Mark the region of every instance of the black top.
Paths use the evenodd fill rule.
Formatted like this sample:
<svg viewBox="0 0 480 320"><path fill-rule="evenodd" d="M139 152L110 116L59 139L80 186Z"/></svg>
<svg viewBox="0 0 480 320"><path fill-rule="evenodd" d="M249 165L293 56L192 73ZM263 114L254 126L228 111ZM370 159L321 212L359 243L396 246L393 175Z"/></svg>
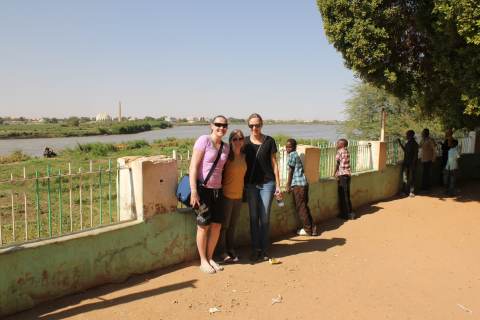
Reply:
<svg viewBox="0 0 480 320"><path fill-rule="evenodd" d="M419 147L417 143L413 138L406 143L404 151L404 165L407 166L415 166L418 158L418 149Z"/></svg>
<svg viewBox="0 0 480 320"><path fill-rule="evenodd" d="M252 143L249 136L246 137L244 151L245 151L247 166L247 171L245 175L245 183L262 184L276 179L275 178L271 160L271 155L277 152L277 148L275 140L271 136L264 135L264 141L257 157L255 157L260 146ZM255 166L253 174L251 169ZM257 164L254 165L255 159Z"/></svg>

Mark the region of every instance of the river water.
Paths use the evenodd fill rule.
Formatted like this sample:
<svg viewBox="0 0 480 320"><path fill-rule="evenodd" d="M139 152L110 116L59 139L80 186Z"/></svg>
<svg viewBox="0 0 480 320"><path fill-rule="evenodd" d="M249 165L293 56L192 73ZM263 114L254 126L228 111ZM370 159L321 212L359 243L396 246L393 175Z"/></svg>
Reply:
<svg viewBox="0 0 480 320"><path fill-rule="evenodd" d="M8 139L0 140L0 155L4 155L9 154L16 150L20 150L26 154L33 156L41 156L46 146L52 147L57 152L63 149L75 147L78 143L82 144L95 142L110 143L118 143L126 141L139 140L144 140L151 142L157 139L161 139L169 137L182 138L194 138L200 135L209 133L209 127L205 125L201 126L179 126L171 128L144 132L135 134L121 135L111 135L80 137L45 138L27 139ZM333 125L311 124L306 125L298 124L277 124L275 125L266 125L263 129L264 133L270 135L283 135L295 138L314 139L321 138L330 141L334 141L340 136L339 125ZM250 129L245 125L230 125L229 130L236 129L240 129L247 135Z"/></svg>

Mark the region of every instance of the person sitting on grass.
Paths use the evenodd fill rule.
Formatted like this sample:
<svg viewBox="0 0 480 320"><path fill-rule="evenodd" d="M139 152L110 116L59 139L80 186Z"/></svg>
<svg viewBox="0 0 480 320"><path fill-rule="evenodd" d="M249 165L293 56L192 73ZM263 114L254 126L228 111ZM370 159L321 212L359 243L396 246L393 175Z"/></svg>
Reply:
<svg viewBox="0 0 480 320"><path fill-rule="evenodd" d="M308 205L309 197L309 186L304 171L304 167L301 159L296 150L297 142L295 139L288 139L286 145L286 150L288 154L288 179L286 187L286 191L293 194L293 199L297 213L302 221L304 227L297 231L297 235L306 236L318 236L317 231Z"/></svg>

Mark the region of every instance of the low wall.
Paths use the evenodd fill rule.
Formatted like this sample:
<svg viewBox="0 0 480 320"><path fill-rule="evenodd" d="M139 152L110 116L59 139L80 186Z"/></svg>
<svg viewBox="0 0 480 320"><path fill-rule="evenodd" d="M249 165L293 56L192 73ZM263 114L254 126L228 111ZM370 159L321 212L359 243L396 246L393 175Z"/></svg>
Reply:
<svg viewBox="0 0 480 320"><path fill-rule="evenodd" d="M146 221L139 220L39 242L6 248L0 251L0 315L6 315L30 308L42 302L107 283L123 281L133 274L138 274L196 259L197 255L195 240L195 220L192 212L185 210L159 214ZM352 200L354 208L392 196L398 192L400 181L400 166L394 166L381 170L355 175L352 179ZM336 180L323 180L310 185L310 199L311 210L316 222L320 222L338 214ZM297 218L293 208L291 197L287 197L285 208L280 208L273 204L271 219L271 236L278 237L293 233L297 227ZM249 244L249 234L248 211L245 203L239 222L237 237L239 245Z"/></svg>

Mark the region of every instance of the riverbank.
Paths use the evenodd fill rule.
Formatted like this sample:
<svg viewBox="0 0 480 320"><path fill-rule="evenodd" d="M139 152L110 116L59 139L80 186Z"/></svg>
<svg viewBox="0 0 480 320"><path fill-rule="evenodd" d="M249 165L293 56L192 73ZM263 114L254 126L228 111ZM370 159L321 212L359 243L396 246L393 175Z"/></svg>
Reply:
<svg viewBox="0 0 480 320"><path fill-rule="evenodd" d="M157 140L165 139L173 137L175 139L193 139L203 134L209 134L209 126L205 125L203 126L176 126L161 130L153 130L132 134L105 135L97 136L67 137L32 139L9 139L1 140L0 145L0 156L6 156L11 154L16 151L19 151L30 156L42 156L45 148L46 147L52 148L57 154L63 150L75 148L79 144L100 143L107 143L118 144L129 141L144 140L151 144ZM313 140L322 139L332 142L342 136L339 126L333 125L288 125L265 125L263 132L272 136L277 136L281 135L301 139ZM236 129L240 129L248 136L249 128L244 124L233 124L229 126L229 131Z"/></svg>
<svg viewBox="0 0 480 320"><path fill-rule="evenodd" d="M0 139L20 139L43 138L72 137L78 137L106 135L129 134L138 133L148 131L155 129L164 129L172 126L169 122L157 120L147 121L140 121L106 122L99 122L69 123L65 122L53 123L30 123L0 124Z"/></svg>

